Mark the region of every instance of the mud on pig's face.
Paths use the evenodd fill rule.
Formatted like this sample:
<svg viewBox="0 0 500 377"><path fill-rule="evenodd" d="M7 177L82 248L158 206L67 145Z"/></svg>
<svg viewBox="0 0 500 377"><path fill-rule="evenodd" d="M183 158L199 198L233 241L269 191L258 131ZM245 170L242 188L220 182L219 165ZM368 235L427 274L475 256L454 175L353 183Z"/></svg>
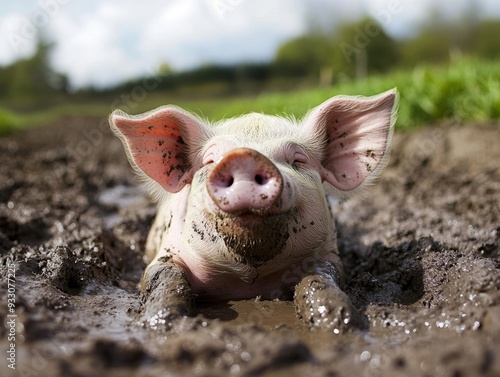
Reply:
<svg viewBox="0 0 500 377"><path fill-rule="evenodd" d="M166 106L138 116L131 116L116 110L110 118L111 127L124 143L130 162L159 200L185 200L185 227L184 237L189 237L190 247L205 258L225 258L259 267L273 260L279 264L296 261L313 254L335 250L335 234L324 191L342 198L359 192L381 172L387 161L398 93L392 90L374 97L334 97L315 108L300 122L280 117L252 113L211 125L177 107Z"/></svg>

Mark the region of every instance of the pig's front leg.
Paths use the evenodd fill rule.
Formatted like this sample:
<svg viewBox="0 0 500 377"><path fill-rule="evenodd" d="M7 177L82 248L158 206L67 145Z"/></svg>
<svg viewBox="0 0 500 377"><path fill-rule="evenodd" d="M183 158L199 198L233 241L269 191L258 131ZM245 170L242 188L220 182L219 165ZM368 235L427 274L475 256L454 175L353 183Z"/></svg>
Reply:
<svg viewBox="0 0 500 377"><path fill-rule="evenodd" d="M337 254L330 253L327 257L315 263L313 268L306 272L297 285L295 289L294 300L294 304L298 317L311 327L316 327L331 331L335 333L341 333L353 327L359 327L363 324L360 315L354 308L347 294L342 290L343 280L343 271L341 261Z"/></svg>
<svg viewBox="0 0 500 377"><path fill-rule="evenodd" d="M164 329L168 330L171 322L181 318L192 314L194 307L194 298L188 280L184 271L173 263L168 257L162 257L150 264L144 273L141 282L142 322L154 329Z"/></svg>

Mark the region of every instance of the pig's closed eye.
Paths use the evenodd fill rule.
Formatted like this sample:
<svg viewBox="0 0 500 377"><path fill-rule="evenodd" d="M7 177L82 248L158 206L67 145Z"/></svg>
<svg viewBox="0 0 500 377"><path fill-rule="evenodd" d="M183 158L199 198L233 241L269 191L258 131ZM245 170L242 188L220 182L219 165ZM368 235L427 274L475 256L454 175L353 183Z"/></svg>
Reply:
<svg viewBox="0 0 500 377"><path fill-rule="evenodd" d="M295 153L293 157L293 160L291 164L293 168L297 169L304 165L305 164L307 164L308 160L306 155L302 153Z"/></svg>
<svg viewBox="0 0 500 377"><path fill-rule="evenodd" d="M209 154L205 156L204 155L203 161L203 165L207 165L213 163L214 163L214 156L213 154Z"/></svg>

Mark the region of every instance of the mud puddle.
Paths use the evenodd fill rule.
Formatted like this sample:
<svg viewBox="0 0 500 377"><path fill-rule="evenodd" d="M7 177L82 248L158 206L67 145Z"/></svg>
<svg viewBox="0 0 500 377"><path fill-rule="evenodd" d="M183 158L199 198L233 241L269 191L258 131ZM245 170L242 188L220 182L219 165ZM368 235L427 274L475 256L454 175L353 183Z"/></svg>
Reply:
<svg viewBox="0 0 500 377"><path fill-rule="evenodd" d="M500 125L434 126L412 133L396 134L390 165L382 178L365 197L335 204L340 249L347 275L347 293L362 316L366 327L343 335L308 329L297 320L291 302L248 300L213 304L199 303L196 315L171 322L165 317L146 324L138 320L140 301L137 285L145 265L141 253L155 210L134 180L120 144L94 119L70 118L42 129L35 129L0 139L0 318L1 376L394 376L500 376L500 220ZM15 331L16 369L8 369L9 323L7 274L11 261L16 273Z"/></svg>

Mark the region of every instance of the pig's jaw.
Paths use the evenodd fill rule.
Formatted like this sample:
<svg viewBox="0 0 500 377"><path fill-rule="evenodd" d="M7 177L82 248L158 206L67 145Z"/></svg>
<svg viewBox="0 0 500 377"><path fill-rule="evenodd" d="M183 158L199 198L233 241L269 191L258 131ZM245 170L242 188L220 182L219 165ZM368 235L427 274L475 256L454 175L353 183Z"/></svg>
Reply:
<svg viewBox="0 0 500 377"><path fill-rule="evenodd" d="M248 211L235 215L223 214L219 213L215 215L208 212L205 214L210 224L207 230L209 237L215 237L220 238L226 247L220 252L227 254L222 257L229 258L238 263L247 265L256 268L264 264L272 259L283 251L290 236L287 221L291 217L289 212L273 215L266 215L264 216Z"/></svg>
<svg viewBox="0 0 500 377"><path fill-rule="evenodd" d="M199 211L191 211L186 222L185 234L188 241L185 247L179 246L180 253L173 259L185 269L194 291L204 296L210 290L210 295L237 298L250 297L272 291L269 287L276 284L276 290L283 282L283 272L297 264L301 266L306 257L316 259L336 248L333 224L328 217L321 216L321 208L314 208L312 217L300 215L300 208L294 207L281 214L261 216L248 212L237 215L211 212L207 207L203 208L198 207Z"/></svg>

